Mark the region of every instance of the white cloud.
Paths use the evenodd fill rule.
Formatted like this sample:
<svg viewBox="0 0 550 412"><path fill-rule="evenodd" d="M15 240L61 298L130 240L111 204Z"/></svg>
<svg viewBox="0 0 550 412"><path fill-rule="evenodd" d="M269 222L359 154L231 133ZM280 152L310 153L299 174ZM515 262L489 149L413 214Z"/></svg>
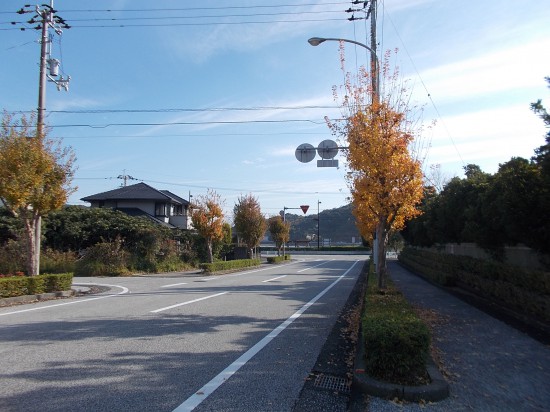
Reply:
<svg viewBox="0 0 550 412"><path fill-rule="evenodd" d="M542 121L526 107L522 105L497 108L463 113L459 115L445 117L433 128L432 147L429 152L429 163L439 163L443 165L460 161L479 164L485 171L495 172L499 164L518 156L528 158L532 157L534 149L543 144L545 130Z"/></svg>
<svg viewBox="0 0 550 412"><path fill-rule="evenodd" d="M518 46L500 50L454 62L423 71L420 75L432 97L439 103L447 101L455 101L459 99L473 99L477 97L485 97L489 94L540 87L550 65L550 54L541 52L541 50L550 50L550 39L543 39Z"/></svg>
<svg viewBox="0 0 550 412"><path fill-rule="evenodd" d="M187 61L191 60L196 63L201 63L218 53L224 53L228 51L248 51L266 47L283 40L301 36L312 31L316 27L322 27L325 31L333 26L337 27L342 23L329 20L338 14L321 14L317 15L313 13L333 10L336 13L340 13L340 17L345 17L341 5L334 5L322 3L312 7L310 1L307 8L296 5L292 7L279 8L275 9L267 8L262 11L255 11L258 16L217 17L209 20L199 20L203 22L209 21L218 23L222 21L227 23L201 26L196 26L190 35L187 31L183 36L181 29L168 28L161 31L163 42L169 50ZM259 22L263 21L272 22L268 24L245 23L254 21ZM290 13L279 15L275 14L262 16L271 13ZM306 11L311 14L299 14L300 11ZM301 24L293 24L292 21L296 21ZM238 13L228 13L229 15Z"/></svg>

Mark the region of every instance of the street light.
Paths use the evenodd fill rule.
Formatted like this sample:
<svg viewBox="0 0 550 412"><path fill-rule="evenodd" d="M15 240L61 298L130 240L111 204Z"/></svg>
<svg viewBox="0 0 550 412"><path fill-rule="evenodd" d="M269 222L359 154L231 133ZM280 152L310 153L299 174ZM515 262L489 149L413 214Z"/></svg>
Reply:
<svg viewBox="0 0 550 412"><path fill-rule="evenodd" d="M372 91L373 101L378 101L379 93L379 61L375 50L363 43L348 39L340 38L329 38L313 37L308 39L308 43L313 46L317 46L326 41L330 41L345 42L357 45L363 47L371 53L372 74Z"/></svg>
<svg viewBox="0 0 550 412"><path fill-rule="evenodd" d="M353 40L340 38L327 38L313 37L309 39L308 38L308 43L313 46L317 46L326 41L331 41L346 42L355 44L365 48L375 55L375 52L368 46L362 43Z"/></svg>

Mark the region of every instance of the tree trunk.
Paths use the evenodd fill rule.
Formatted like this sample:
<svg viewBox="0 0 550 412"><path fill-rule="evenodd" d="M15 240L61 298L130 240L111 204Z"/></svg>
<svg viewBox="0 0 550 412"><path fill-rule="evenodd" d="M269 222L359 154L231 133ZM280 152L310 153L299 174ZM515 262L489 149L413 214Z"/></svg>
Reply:
<svg viewBox="0 0 550 412"><path fill-rule="evenodd" d="M33 216L24 220L25 235L25 239L27 248L27 254L26 259L27 265L27 276L33 276L37 275L39 271L39 267L37 266L37 262L39 262L39 258L37 258L37 253L38 255L40 249L37 250L37 242L39 245L39 239L36 238L37 233L40 234L40 230L36 227L40 217Z"/></svg>
<svg viewBox="0 0 550 412"><path fill-rule="evenodd" d="M34 240L35 244L34 255L35 267L35 271L32 276L40 274L40 268L41 246L41 227L42 221L41 216L36 216L35 221L35 236Z"/></svg>
<svg viewBox="0 0 550 412"><path fill-rule="evenodd" d="M377 264L376 268L378 281L378 285L379 289L385 289L387 285L386 284L387 269L386 264L386 236L385 229L384 220L380 220L376 228L377 255Z"/></svg>
<svg viewBox="0 0 550 412"><path fill-rule="evenodd" d="M212 241L207 241L207 249L208 261L209 263L213 263L213 254Z"/></svg>

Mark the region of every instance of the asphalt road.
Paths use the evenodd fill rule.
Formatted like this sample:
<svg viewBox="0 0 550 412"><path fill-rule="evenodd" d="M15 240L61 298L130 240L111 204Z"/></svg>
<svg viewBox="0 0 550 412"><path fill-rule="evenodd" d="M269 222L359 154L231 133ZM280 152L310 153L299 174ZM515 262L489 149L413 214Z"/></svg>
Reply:
<svg viewBox="0 0 550 412"><path fill-rule="evenodd" d="M5 411L204 411L291 411L326 339L360 272L365 256L301 256L290 264L268 266L220 276L182 275L173 274L126 278L75 278L75 283L108 284L111 289L103 294L0 308L0 351L2 362L0 373L0 410Z"/></svg>

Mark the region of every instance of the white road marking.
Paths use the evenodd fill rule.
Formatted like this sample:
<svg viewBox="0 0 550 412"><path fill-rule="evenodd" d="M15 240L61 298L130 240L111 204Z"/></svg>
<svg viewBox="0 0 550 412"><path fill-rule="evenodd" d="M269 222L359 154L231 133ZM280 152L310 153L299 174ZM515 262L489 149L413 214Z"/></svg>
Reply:
<svg viewBox="0 0 550 412"><path fill-rule="evenodd" d="M299 271L296 273L300 273L308 270L325 264L326 263L330 262L331 261L335 259L330 259L332 260L324 261L321 263L317 265L306 268Z"/></svg>
<svg viewBox="0 0 550 412"><path fill-rule="evenodd" d="M128 288L122 286L116 285L103 284L89 283L80 283L74 285L91 286L95 285L100 286L115 287L123 289L122 291L116 294L102 296L80 300L75 300L73 301L56 304L45 306L37 307L4 313L0 313L0 316L4 316L8 315L40 310L47 309L55 307L68 305L88 302L91 301L108 298L128 293L129 292Z"/></svg>
<svg viewBox="0 0 550 412"><path fill-rule="evenodd" d="M237 277L253 273L269 270L276 269L278 265L274 265L270 267L269 267L252 270L247 271L243 272L233 273L235 274L217 275L200 279L200 281L208 282L207 281L223 278L236 277ZM298 262L289 262L291 263L287 263L284 265L289 265L297 263Z"/></svg>
<svg viewBox="0 0 550 412"><path fill-rule="evenodd" d="M288 275L283 275L281 276L280 276L270 279L262 281L262 283L265 283L280 279L285 277Z"/></svg>
<svg viewBox="0 0 550 412"><path fill-rule="evenodd" d="M180 283L165 285L161 286L161 288L167 288L181 285L185 285L187 284L185 281L184 283Z"/></svg>
<svg viewBox="0 0 550 412"><path fill-rule="evenodd" d="M229 293L227 292L223 292L216 294L207 296L189 301L184 302L166 307L158 309L151 311L151 313L157 313L174 308L185 305L197 302L215 297L223 295Z"/></svg>
<svg viewBox="0 0 550 412"><path fill-rule="evenodd" d="M221 276L211 276L211 277L199 279L201 280L199 281L206 282L218 279Z"/></svg>
<svg viewBox="0 0 550 412"><path fill-rule="evenodd" d="M197 391L184 402L176 408L173 412L186 412L194 410L198 406L209 396L269 343L298 318L311 306L324 295L342 279L346 276L359 261L355 261L350 268L311 300L302 307L285 321L247 351L210 381Z"/></svg>

